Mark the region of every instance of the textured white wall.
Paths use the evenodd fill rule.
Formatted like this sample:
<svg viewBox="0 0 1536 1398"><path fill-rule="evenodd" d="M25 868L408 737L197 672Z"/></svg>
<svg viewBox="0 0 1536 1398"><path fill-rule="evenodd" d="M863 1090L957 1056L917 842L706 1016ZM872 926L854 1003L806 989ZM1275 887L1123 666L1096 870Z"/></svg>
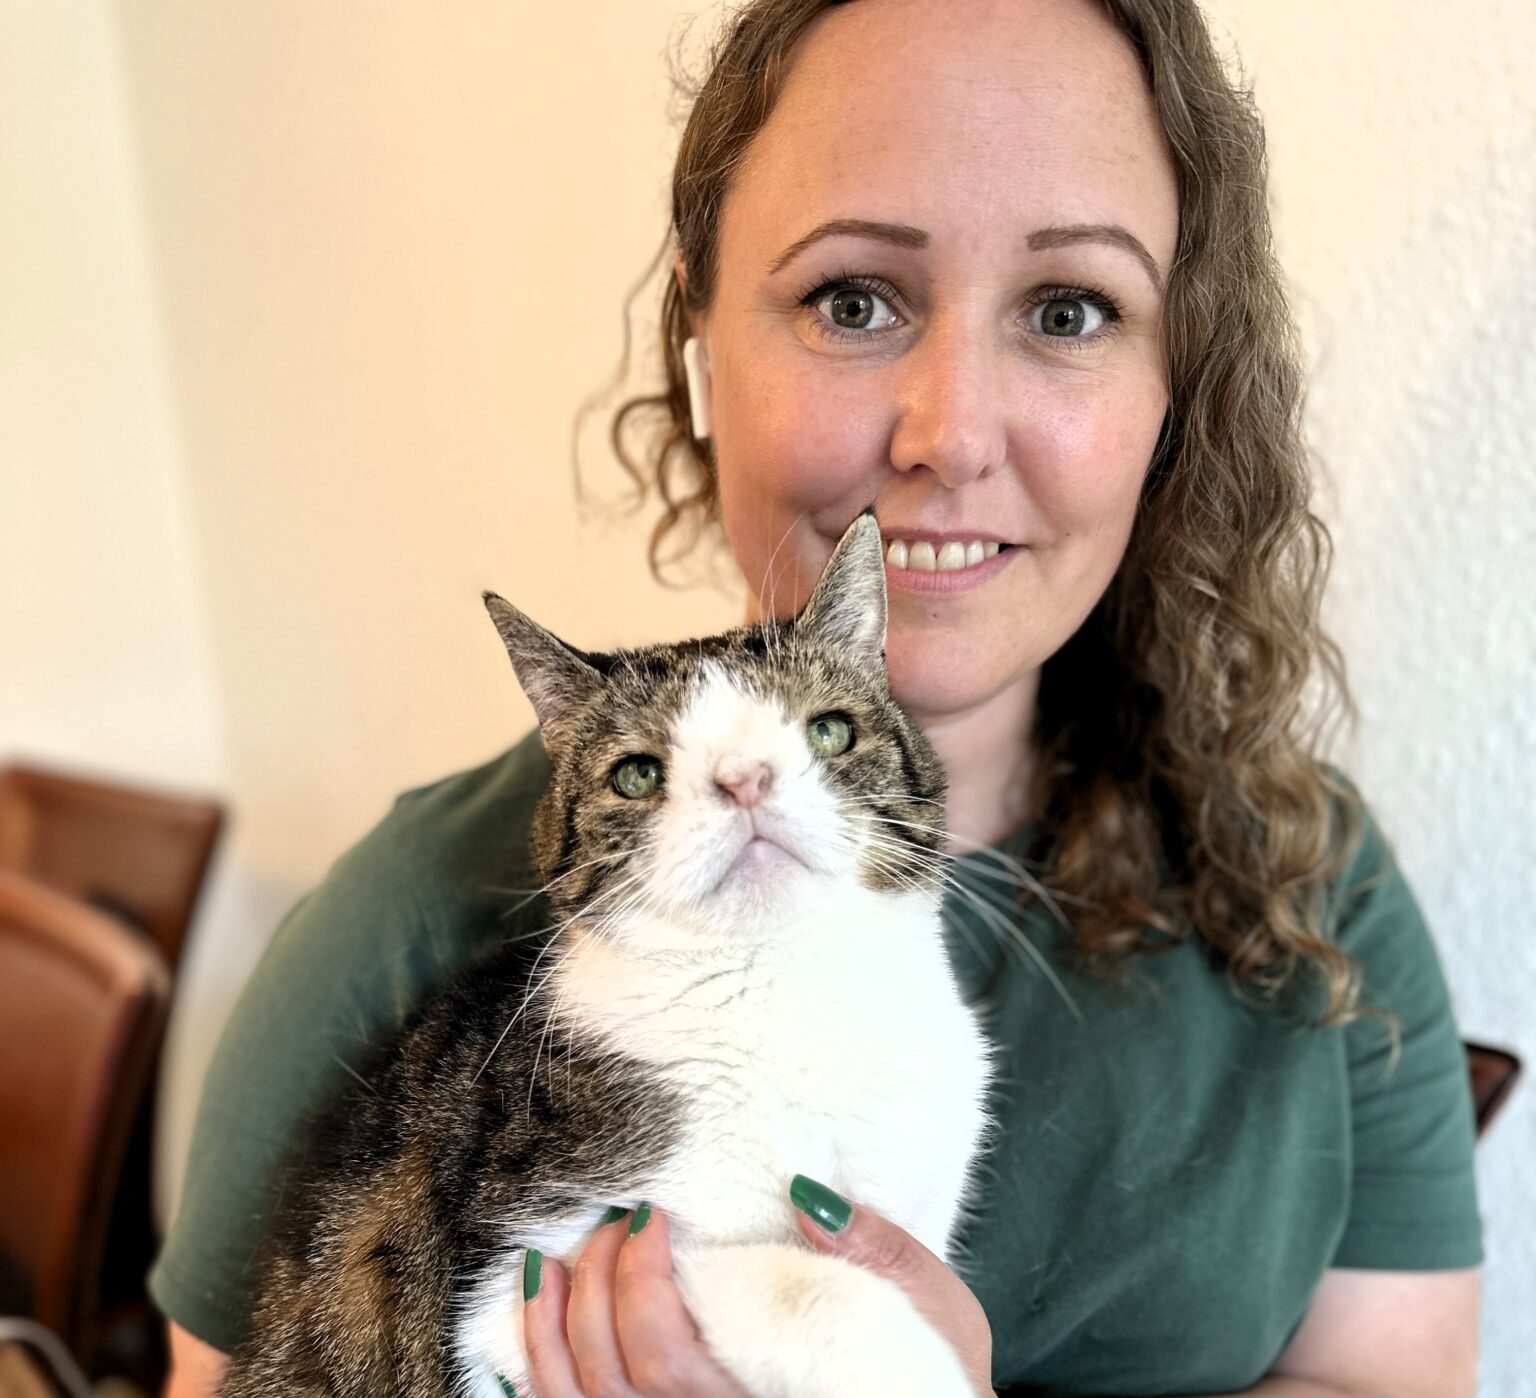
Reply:
<svg viewBox="0 0 1536 1398"><path fill-rule="evenodd" d="M238 814L185 982L167 1095L168 1187L174 1187L196 1084L218 1022L278 915L401 790L494 753L529 720L477 598L490 585L591 644L713 629L737 614L730 596L662 593L645 578L639 530L582 525L572 501L566 442L572 412L619 352L621 298L660 242L673 133L663 52L690 8L672 0L511 7L495 0L384 7L356 0L209 7L191 0L0 0L0 202L6 251L0 266L0 747L149 778L221 784ZM1536 42L1530 1L1212 0L1209 8L1253 77L1270 136L1277 232L1314 363L1309 432L1328 469L1321 502L1339 545L1329 607L1364 712L1361 730L1338 754L1372 800L1438 935L1464 1032L1514 1046L1533 1064L1532 819L1536 485L1531 405L1536 399L1536 113L1525 63ZM1488 1249L1484 1393L1536 1395L1524 1361L1536 1337L1536 1086L1526 1085L1480 1150Z"/></svg>
<svg viewBox="0 0 1536 1398"><path fill-rule="evenodd" d="M1268 126L1278 244L1306 333L1313 372L1307 425L1326 472L1321 502L1338 546L1327 611L1347 658L1362 717L1357 738L1339 751L1381 819L1439 943L1463 1036L1512 1047L1536 1067L1536 605L1536 201L1536 90L1528 60L1536 45L1536 8L1526 0L1481 0L1452 6L1421 0L1354 0L1346 6L1220 0L1207 6L1235 40ZM1486 1239L1483 1394L1536 1395L1536 1167L1536 1085L1526 1082L1478 1149Z"/></svg>

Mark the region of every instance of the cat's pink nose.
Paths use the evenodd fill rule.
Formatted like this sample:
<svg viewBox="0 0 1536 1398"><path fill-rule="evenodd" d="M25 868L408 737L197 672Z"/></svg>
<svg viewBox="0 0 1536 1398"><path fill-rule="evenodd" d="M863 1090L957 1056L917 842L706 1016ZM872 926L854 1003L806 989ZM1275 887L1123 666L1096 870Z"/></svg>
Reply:
<svg viewBox="0 0 1536 1398"><path fill-rule="evenodd" d="M736 804L744 809L750 809L759 803L771 784L771 772L768 764L760 761L752 762L737 762L723 761L717 765L714 775L715 784L721 791L729 794Z"/></svg>

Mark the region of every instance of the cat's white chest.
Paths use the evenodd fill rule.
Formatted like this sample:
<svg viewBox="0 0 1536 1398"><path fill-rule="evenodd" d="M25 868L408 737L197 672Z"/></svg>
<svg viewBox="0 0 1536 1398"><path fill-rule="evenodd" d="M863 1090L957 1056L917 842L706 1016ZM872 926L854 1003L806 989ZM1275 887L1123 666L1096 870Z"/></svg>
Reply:
<svg viewBox="0 0 1536 1398"><path fill-rule="evenodd" d="M712 1241L761 1241L795 1234L785 1191L793 1174L803 1173L903 1223L936 1252L942 1249L982 1127L986 1076L985 1043L952 984L926 901L857 892L827 906L788 948L661 973L643 1008L628 977L624 1002L604 1000L603 984L617 970L603 955L592 959L583 993L590 1014L602 1016L608 1040L657 1070L688 1104L679 1146L652 1187L651 1202L666 1209L680 1236Z"/></svg>

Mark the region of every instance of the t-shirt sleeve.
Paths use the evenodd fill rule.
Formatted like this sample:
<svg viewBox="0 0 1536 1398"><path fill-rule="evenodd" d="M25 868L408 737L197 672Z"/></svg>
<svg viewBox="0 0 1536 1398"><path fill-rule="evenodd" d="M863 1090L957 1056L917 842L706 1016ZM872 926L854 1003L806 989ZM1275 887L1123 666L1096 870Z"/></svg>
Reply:
<svg viewBox="0 0 1536 1398"><path fill-rule="evenodd" d="M508 751L480 766L399 795L383 820L336 861L319 885L292 908L280 924L224 1029L203 1084L181 1198L173 1224L148 1279L151 1296L166 1315L206 1343L231 1353L247 1331L256 1259L291 1159L314 1115L369 1067L368 1060L425 1001L489 950L517 946L534 958L549 908L532 890L530 828L550 769L536 728Z"/></svg>
<svg viewBox="0 0 1536 1398"><path fill-rule="evenodd" d="M1483 1257L1473 1158L1475 1131L1468 1068L1438 955L1420 910L1379 827L1362 803L1362 843L1340 884L1339 945L1362 964L1362 1005L1391 1013L1397 1029L1379 1017L1360 1018L1345 1027L1352 1121L1352 1190L1347 1224L1333 1259L1335 1267L1411 1271L1477 1266Z"/></svg>
<svg viewBox="0 0 1536 1398"><path fill-rule="evenodd" d="M401 836L398 807L334 864L322 882L285 916L226 1025L203 1083L180 1205L148 1280L150 1295L165 1314L203 1341L227 1353L235 1349L246 1328L254 1260L290 1152L305 1120L333 1093L387 1023L397 1023L445 973L437 931L421 913L410 841Z"/></svg>

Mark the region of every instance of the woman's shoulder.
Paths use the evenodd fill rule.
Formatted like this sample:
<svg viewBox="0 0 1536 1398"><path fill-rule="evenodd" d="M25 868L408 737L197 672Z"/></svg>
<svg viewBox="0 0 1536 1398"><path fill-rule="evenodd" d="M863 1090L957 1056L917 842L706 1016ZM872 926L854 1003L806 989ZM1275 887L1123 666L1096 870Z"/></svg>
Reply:
<svg viewBox="0 0 1536 1398"><path fill-rule="evenodd" d="M1472 1266L1482 1260L1481 1237L1472 1153L1475 1132L1467 1069L1441 953L1398 858L1391 836L1352 780L1330 767L1358 811L1358 826L1344 870L1331 888L1332 936L1359 967L1361 1015L1343 1026L1351 1104L1351 1202L1347 1227L1333 1260L1333 1266L1415 1271Z"/></svg>
<svg viewBox="0 0 1536 1398"><path fill-rule="evenodd" d="M399 793L383 818L335 860L319 884L298 903L281 925L276 941L319 916L331 929L361 920L379 928L381 912L389 927L409 930L410 924L455 940L470 939L490 922L506 917L508 908L531 890L530 832L534 809L547 784L550 769L536 729L505 752L481 765Z"/></svg>
<svg viewBox="0 0 1536 1398"><path fill-rule="evenodd" d="M335 860L321 881L293 905L279 924L236 1009L226 1036L238 1037L243 1027L269 1036L275 1025L288 1024L297 1036L372 1037L382 1025L397 1023L475 960L530 931L544 914L531 869L530 834L533 811L549 777L537 730L491 761L399 794L382 820Z"/></svg>
<svg viewBox="0 0 1536 1398"><path fill-rule="evenodd" d="M395 798L387 815L337 862L332 872L350 872L349 865L383 863L391 872L430 884L462 889L466 877L508 874L527 875L531 866L528 837L534 809L549 780L549 765L537 728L505 752L480 765L402 792Z"/></svg>
<svg viewBox="0 0 1536 1398"><path fill-rule="evenodd" d="M180 1207L150 1284L160 1307L189 1331L227 1351L238 1345L244 1328L253 1256L292 1151L320 1110L360 1075L408 1016L480 956L543 927L541 901L532 898L528 837L534 808L549 776L537 731L489 762L399 795L383 819L334 862L327 873L284 917L226 1024L205 1079Z"/></svg>
<svg viewBox="0 0 1536 1398"><path fill-rule="evenodd" d="M1332 852L1341 859L1339 872L1330 880L1325 899L1332 937L1347 952L1358 958L1385 952L1434 956L1432 941L1416 899L1398 861L1395 845L1381 820L1355 780L1335 764L1322 763L1331 788L1329 796Z"/></svg>

